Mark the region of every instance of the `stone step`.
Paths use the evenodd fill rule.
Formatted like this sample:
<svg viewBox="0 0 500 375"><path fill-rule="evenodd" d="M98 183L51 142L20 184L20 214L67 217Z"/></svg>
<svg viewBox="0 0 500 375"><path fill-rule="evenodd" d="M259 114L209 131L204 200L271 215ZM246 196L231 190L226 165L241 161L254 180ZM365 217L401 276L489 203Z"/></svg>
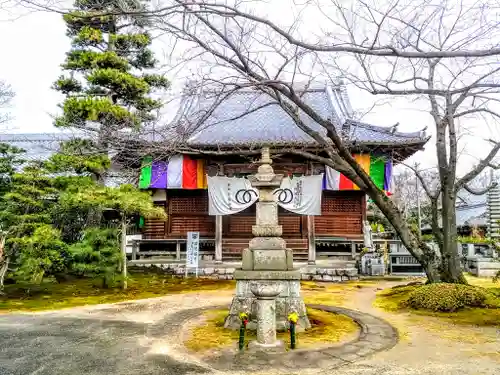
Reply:
<svg viewBox="0 0 500 375"><path fill-rule="evenodd" d="M222 255L223 260L236 260L241 261L241 253L233 252L223 252ZM293 252L293 257L294 261L307 261L308 259L308 253L306 252L299 253L295 252Z"/></svg>
<svg viewBox="0 0 500 375"><path fill-rule="evenodd" d="M224 242L226 241L235 242L246 242L248 243L252 238L253 237L245 238L239 238L225 237L221 240ZM297 237L287 238L285 235L284 237L285 241L289 242L290 241L306 241L307 243L307 238Z"/></svg>

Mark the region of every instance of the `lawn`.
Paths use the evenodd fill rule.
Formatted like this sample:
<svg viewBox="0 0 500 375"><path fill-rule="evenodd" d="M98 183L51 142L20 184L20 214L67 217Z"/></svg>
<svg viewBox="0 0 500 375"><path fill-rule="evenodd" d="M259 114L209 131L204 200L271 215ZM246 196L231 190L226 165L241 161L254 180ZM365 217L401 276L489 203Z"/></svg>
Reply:
<svg viewBox="0 0 500 375"><path fill-rule="evenodd" d="M344 315L327 312L308 308L307 313L312 327L306 331L301 333L297 333L297 348L306 348L332 345L351 338L359 331L359 326L350 318ZM191 351L200 353L227 348L237 348L239 334L239 330L229 330L224 328L224 319L228 314L228 310L213 310L204 312L203 320L199 325L192 327L184 344ZM288 348L290 344L290 338L288 332L277 332L277 338L285 342ZM245 343L256 338L256 331L247 331Z"/></svg>
<svg viewBox="0 0 500 375"><path fill-rule="evenodd" d="M106 289L100 287L100 280L84 279L75 279L70 281L59 283L48 281L39 286L32 286L28 290L17 285L7 285L5 289L6 295L0 297L0 313L19 311L36 311L67 308L77 306L101 304L165 296L170 294L220 290L235 290L235 282L231 280L215 280L190 278L186 280L159 273L131 273L128 282L128 288L124 291L118 286ZM302 282L302 292L306 303L340 306L346 298L360 288L376 285L373 281L359 281L339 284L308 282Z"/></svg>
<svg viewBox="0 0 500 375"><path fill-rule="evenodd" d="M232 290L236 287L234 281L199 279L190 278L186 279L176 278L171 276L153 273L132 273L128 281L128 288L124 291L118 285L113 288L104 289L99 287L99 280L85 279L78 279L61 283L46 282L39 286L30 288L28 294L26 290L16 285L7 285L5 289L6 295L0 297L0 312L25 311L35 311L66 308L85 305L91 305L157 297L172 294L216 290Z"/></svg>
<svg viewBox="0 0 500 375"><path fill-rule="evenodd" d="M386 289L378 293L374 302L374 306L389 312L405 312L422 316L431 316L445 319L449 322L456 324L483 326L493 326L500 327L500 283L493 283L491 279L483 278L476 278L468 276L467 279L469 284L486 289L489 293L491 297L487 302L490 307L486 308L474 307L467 307L455 312L439 312L422 309L411 309L402 307L402 302L406 300L411 292L420 286L418 285L412 285Z"/></svg>

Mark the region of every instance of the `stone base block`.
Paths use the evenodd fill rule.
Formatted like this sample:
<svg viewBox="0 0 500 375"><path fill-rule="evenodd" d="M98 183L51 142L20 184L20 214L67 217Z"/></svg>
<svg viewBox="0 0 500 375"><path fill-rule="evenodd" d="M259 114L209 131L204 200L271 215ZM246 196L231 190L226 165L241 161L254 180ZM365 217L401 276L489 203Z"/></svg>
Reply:
<svg viewBox="0 0 500 375"><path fill-rule="evenodd" d="M311 327L310 323L307 317L306 308L300 293L300 272L296 272L295 279L273 279L281 284L281 292L276 299L276 329L280 331L285 331L289 328L288 317L289 313L296 312L299 316L299 321L297 327L298 332ZM235 278L237 279L236 294L231 304L229 314L225 322L225 327L232 329L239 329L241 323L239 315L242 311L249 315L249 322L246 329L255 330L257 325L257 309L256 298L251 291L251 283L255 282L255 279L240 279L236 276L239 271L235 271Z"/></svg>
<svg viewBox="0 0 500 375"><path fill-rule="evenodd" d="M263 351L267 353L281 353L286 351L284 342L280 340L275 341L275 343L269 344L262 344L255 340L254 341L250 341L248 345L248 350L252 352L256 352Z"/></svg>
<svg viewBox="0 0 500 375"><path fill-rule="evenodd" d="M269 246L269 248L265 248L266 242L267 239L264 239L264 245L257 243L254 248L251 247L243 249L242 254L242 270L246 271L253 270L278 270L288 271L293 270L293 250L285 248L281 243L277 242L275 246ZM262 238L255 238L252 240L259 240Z"/></svg>

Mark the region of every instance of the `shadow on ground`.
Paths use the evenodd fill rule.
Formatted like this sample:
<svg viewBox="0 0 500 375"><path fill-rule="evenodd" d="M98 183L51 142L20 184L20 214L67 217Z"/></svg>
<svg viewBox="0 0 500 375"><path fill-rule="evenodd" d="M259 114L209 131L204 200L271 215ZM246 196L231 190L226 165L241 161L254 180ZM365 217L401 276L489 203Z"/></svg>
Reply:
<svg viewBox="0 0 500 375"><path fill-rule="evenodd" d="M146 335L151 325L128 321L72 318L46 314L42 315L10 315L0 317L0 375L25 375L29 374L46 375L95 375L99 374L142 375L204 373L208 370L191 364L182 363L165 354L148 354L149 348Z"/></svg>

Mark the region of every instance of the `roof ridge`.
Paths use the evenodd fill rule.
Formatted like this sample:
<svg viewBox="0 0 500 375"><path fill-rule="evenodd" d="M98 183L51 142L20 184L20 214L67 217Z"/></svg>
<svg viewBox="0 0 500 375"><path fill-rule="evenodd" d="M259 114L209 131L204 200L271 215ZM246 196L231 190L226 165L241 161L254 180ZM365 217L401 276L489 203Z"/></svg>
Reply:
<svg viewBox="0 0 500 375"><path fill-rule="evenodd" d="M347 119L346 122L350 122L350 125L366 128L375 131L382 133L390 134L410 138L415 138L416 136L423 139L425 136L425 131L422 135L423 130L411 132L401 132L396 130L391 132L391 129L394 129L394 126L388 127L377 125L370 124L357 120L351 119Z"/></svg>
<svg viewBox="0 0 500 375"><path fill-rule="evenodd" d="M312 92L325 91L329 86L333 89L339 90L344 93L346 88L345 82L334 83L326 80L322 80L320 81L316 81L308 82L304 81L292 82L280 82L285 85L291 85L295 91L301 91ZM188 82L185 86L184 91L184 95L188 96L197 95L207 92L210 92L222 94L220 86L212 85L204 84L195 82ZM257 92L259 91L258 87L241 87L230 94L230 95L247 92Z"/></svg>

